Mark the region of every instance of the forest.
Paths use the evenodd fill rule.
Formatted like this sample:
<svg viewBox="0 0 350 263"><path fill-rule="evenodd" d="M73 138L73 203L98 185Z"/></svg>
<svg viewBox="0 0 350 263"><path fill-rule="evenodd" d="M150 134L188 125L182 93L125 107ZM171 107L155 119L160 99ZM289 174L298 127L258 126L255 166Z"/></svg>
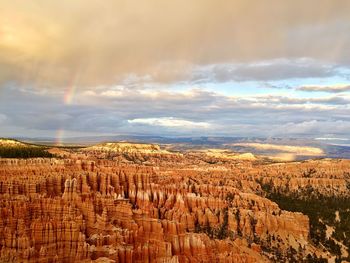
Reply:
<svg viewBox="0 0 350 263"><path fill-rule="evenodd" d="M323 247L334 255L336 255L336 263L345 260L350 261L349 251L350 243L350 197L328 197L320 195L318 196L306 195L299 193L295 193L289 194L273 192L268 192L266 197L277 203L281 209L294 212L300 212L308 216L310 221L310 239L316 246ZM332 234L331 237L327 238L326 233L327 226L335 228ZM348 255L346 256L342 255L341 246L342 248L341 242L347 249ZM338 218L335 214L338 213Z"/></svg>
<svg viewBox="0 0 350 263"><path fill-rule="evenodd" d="M0 146L0 157L3 158L36 158L41 157L46 158L50 158L54 157L54 155L48 152L46 147L40 146L33 146L27 145L29 146Z"/></svg>

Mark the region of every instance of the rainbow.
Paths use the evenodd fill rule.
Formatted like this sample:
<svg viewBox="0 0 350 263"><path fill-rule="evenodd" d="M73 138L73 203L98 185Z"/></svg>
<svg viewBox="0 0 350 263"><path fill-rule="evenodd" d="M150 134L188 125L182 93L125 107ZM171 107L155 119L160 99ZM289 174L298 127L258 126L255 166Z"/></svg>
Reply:
<svg viewBox="0 0 350 263"><path fill-rule="evenodd" d="M63 97L63 101L64 105L71 105L77 91L77 87L76 82L77 84L80 76L79 72L81 71L77 71L77 72L74 76L69 85L68 84L66 88L64 91ZM56 133L55 144L58 145L62 145L64 140L64 135L65 131L63 128L59 128Z"/></svg>
<svg viewBox="0 0 350 263"><path fill-rule="evenodd" d="M66 89L64 93L64 96L63 101L65 105L70 105L72 102L76 91L76 87L78 87L74 84L70 85L66 88Z"/></svg>
<svg viewBox="0 0 350 263"><path fill-rule="evenodd" d="M59 146L63 144L64 132L65 132L64 129L58 129L56 133L55 144L57 146Z"/></svg>
<svg viewBox="0 0 350 263"><path fill-rule="evenodd" d="M63 101L64 105L68 105L72 104L75 94L77 90L77 86L79 82L80 76L80 70L78 69L73 76L71 80L66 88L64 92Z"/></svg>

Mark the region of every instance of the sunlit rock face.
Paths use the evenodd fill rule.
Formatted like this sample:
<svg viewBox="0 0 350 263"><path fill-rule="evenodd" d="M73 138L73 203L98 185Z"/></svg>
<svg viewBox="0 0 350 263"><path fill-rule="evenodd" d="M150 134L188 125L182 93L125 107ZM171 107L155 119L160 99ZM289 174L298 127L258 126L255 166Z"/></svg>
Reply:
<svg viewBox="0 0 350 263"><path fill-rule="evenodd" d="M78 150L66 150L63 158L55 159L42 158L28 159L0 159L0 262L182 262L274 262L277 252L281 260L287 260L289 251L294 250L302 258L310 254L329 256L310 242L309 217L300 213L281 210L277 204L264 197L263 189L266 185L280 192L296 192L308 186L327 196L349 196L348 181L350 161L327 160L311 161L300 163L285 163L273 164L263 162L257 158L229 158L222 153L172 153L152 145L121 145L109 144ZM104 155L116 151L117 155Z"/></svg>
<svg viewBox="0 0 350 263"><path fill-rule="evenodd" d="M0 138L0 146L10 147L13 146L26 146L26 144L15 140L10 139Z"/></svg>
<svg viewBox="0 0 350 263"><path fill-rule="evenodd" d="M83 153L91 158L108 159L112 159L118 161L133 163L146 163L154 165L160 161L172 160L173 161L184 156L182 154L171 152L163 149L158 145L154 144L120 142L118 143L105 143L96 145L83 149Z"/></svg>

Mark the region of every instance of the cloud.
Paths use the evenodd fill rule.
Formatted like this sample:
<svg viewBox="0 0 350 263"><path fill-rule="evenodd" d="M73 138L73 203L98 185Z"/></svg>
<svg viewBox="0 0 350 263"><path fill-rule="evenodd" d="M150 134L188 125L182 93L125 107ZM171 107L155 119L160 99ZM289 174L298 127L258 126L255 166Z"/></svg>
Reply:
<svg viewBox="0 0 350 263"><path fill-rule="evenodd" d="M338 94L340 95L335 95L323 97L315 97L307 98L291 96L271 95L260 95L249 97L246 99L254 100L259 103L274 105L284 105L288 106L289 105L293 106L293 105L297 106L300 105L305 107L316 106L326 106L346 105L350 104L350 97L343 94Z"/></svg>
<svg viewBox="0 0 350 263"><path fill-rule="evenodd" d="M64 92L53 90L38 92L36 88L27 87L20 89L10 86L1 90L0 103L0 112L6 116L6 121L2 123L0 136L11 135L40 136L38 135L55 136L58 130L65 130L67 135L72 134L88 135L95 134L143 134L181 136L187 135L254 136L292 136L329 137L331 133L335 137L348 137L348 132L350 128L349 105L349 97L344 95L340 96L332 94L328 96L309 98L299 97L295 94L286 96L278 95L262 95L250 94L238 96L229 96L198 88L179 90L161 90L138 89L115 86L101 86L93 90L77 89L75 95L70 104L64 104ZM123 91L115 94L111 91Z"/></svg>
<svg viewBox="0 0 350 263"><path fill-rule="evenodd" d="M346 92L350 91L350 84L335 84L333 85L305 85L297 88L297 90L303 91L316 92L322 92L337 93Z"/></svg>
<svg viewBox="0 0 350 263"><path fill-rule="evenodd" d="M258 143L239 143L237 144L233 144L234 146L251 147L260 150L265 150L283 152L292 153L298 155L313 156L317 156L324 155L324 151L322 149L314 147L297 146L283 145L272 144Z"/></svg>
<svg viewBox="0 0 350 263"><path fill-rule="evenodd" d="M210 127L211 126L209 123L205 122L195 122L187 120L174 118L172 117L163 117L161 118L142 118L130 120L128 120L129 123L134 124L144 124L154 126L174 127L178 128L187 129L200 128L205 129Z"/></svg>
<svg viewBox="0 0 350 263"><path fill-rule="evenodd" d="M341 141L349 141L350 139L346 138L329 137L318 137L320 138L315 138L315 140L326 141L332 141L336 140Z"/></svg>
<svg viewBox="0 0 350 263"><path fill-rule="evenodd" d="M161 82L169 83L175 80L192 78L188 72L195 67L200 66L233 63L248 63L235 71L239 79L248 79L287 78L292 77L287 64L280 68L273 66L253 66L255 62L284 58L290 59L309 57L314 60L337 64L350 65L347 53L350 40L348 32L350 5L348 0L301 0L287 1L271 0L265 1L243 0L225 1L203 0L183 0L168 2L159 1L115 0L107 0L102 3L96 0L28 1L13 0L13 1L0 0L0 83L15 82L20 85L27 85L62 88L72 84L82 87L117 84L127 77L134 74L146 79L149 75ZM308 75L326 75L331 73L321 68L301 68L294 70L294 75L301 77ZM231 72L217 68L216 77L219 80L231 79ZM277 73L271 76L274 69ZM271 73L265 73L264 68Z"/></svg>
<svg viewBox="0 0 350 263"><path fill-rule="evenodd" d="M6 121L7 117L5 114L0 114L0 124L4 123Z"/></svg>
<svg viewBox="0 0 350 263"><path fill-rule="evenodd" d="M279 126L275 132L275 134L283 135L290 134L297 136L309 135L310 136L318 134L323 134L328 135L326 134L348 136L348 131L350 128L350 120L335 120L329 119L327 120L310 120L297 123L289 123Z"/></svg>
<svg viewBox="0 0 350 263"><path fill-rule="evenodd" d="M232 65L218 65L213 67L212 72L214 81L220 82L233 81L265 81L286 80L296 78L324 78L336 75L337 71L333 66L323 62L303 58L305 59L279 59L242 64Z"/></svg>

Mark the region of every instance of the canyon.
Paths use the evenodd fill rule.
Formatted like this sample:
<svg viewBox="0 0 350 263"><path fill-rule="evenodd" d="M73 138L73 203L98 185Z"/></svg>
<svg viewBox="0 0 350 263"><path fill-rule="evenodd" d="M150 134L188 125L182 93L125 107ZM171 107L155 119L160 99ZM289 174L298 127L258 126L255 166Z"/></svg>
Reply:
<svg viewBox="0 0 350 263"><path fill-rule="evenodd" d="M306 201L310 198L344 200L350 197L350 160L330 159L307 160L298 162L279 162L249 153L237 153L217 149L173 151L151 144L119 142L101 144L83 148L67 147L47 148L52 158L0 158L0 262L160 262L164 263L193 262L347 262L349 254L338 255L324 244L324 240L316 242L313 237L314 230L313 217L294 209L287 209L286 204L278 201L288 197L293 202ZM343 212L334 217L334 225L346 224ZM350 250L344 241L341 246L345 252ZM334 240L342 241L334 235ZM332 220L326 221L331 226Z"/></svg>

